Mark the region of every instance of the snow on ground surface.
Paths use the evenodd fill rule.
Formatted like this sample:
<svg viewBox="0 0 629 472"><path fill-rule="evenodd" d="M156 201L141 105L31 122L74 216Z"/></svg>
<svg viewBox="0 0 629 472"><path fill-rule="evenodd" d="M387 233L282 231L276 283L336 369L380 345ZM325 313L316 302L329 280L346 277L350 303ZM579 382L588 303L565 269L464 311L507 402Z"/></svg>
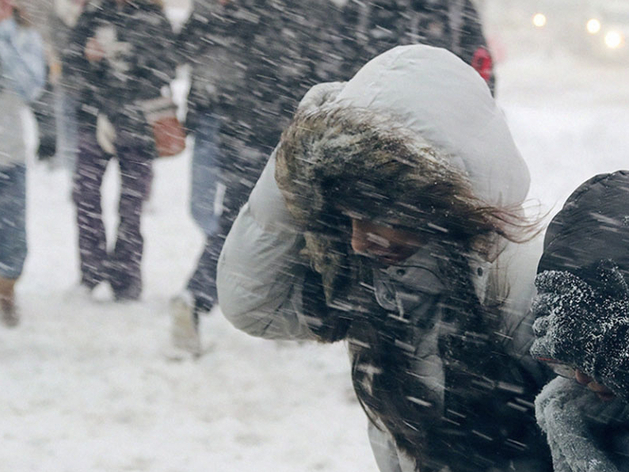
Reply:
<svg viewBox="0 0 629 472"><path fill-rule="evenodd" d="M351 391L347 357L342 345L326 346L257 340L233 329L217 311L202 321L202 336L207 352L200 360L172 361L167 357L169 328L168 300L180 291L193 267L204 240L187 213L189 154L156 162L153 196L143 222L146 245L144 263L145 289L141 303L118 304L86 300L73 290L78 280L76 234L68 173L62 169L50 170L45 164L31 163L29 178L29 259L17 292L24 316L20 328L13 330L0 329L0 472L52 471L249 472L376 471L366 435L366 420ZM532 175L532 198L541 201L543 210L557 209L577 185L596 173L629 167L629 79L626 66L605 64L522 41L521 34L499 32L503 57L498 69L498 95ZM115 173L111 171L106 180L104 206L109 229L115 228Z"/></svg>

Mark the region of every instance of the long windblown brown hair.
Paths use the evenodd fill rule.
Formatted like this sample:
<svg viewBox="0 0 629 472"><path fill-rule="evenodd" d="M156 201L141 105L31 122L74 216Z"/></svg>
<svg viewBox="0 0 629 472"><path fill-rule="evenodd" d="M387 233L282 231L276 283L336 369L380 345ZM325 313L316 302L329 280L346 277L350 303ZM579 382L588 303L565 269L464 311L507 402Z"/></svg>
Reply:
<svg viewBox="0 0 629 472"><path fill-rule="evenodd" d="M467 398L470 386L481 379L503 374L504 355L503 340L495 335L501 320L500 304L509 288L487 300L479 299L472 282L469 259L473 253L487 258L501 241L524 242L539 233L538 224L523 217L518 209L490 206L475 196L467 179L450 166L439 151L402 128L381 125L382 119L361 110L360 119L342 109L332 111L323 109L313 113L298 114L283 135L277 154L276 179L291 213L306 230L304 251L312 268L303 289L304 308L315 333L323 343L346 339L352 354L352 380L359 402L374 425L391 433L398 448L415 461L417 470L430 469L427 451L446 447L436 439L452 434L442 419L434 417L433 396L414 374L416 326L379 306L373 295L372 261L351 253L351 222L340 210L338 205L365 218L417 232L439 241L445 255L438 265L447 289L432 308L442 311L444 320L453 330L439 340L439 350L449 382L455 382L448 397L466 413L473 417L476 398ZM462 450L466 439L459 436Z"/></svg>
<svg viewBox="0 0 629 472"><path fill-rule="evenodd" d="M18 5L14 5L14 17L19 26L28 27L32 26L32 23L26 10Z"/></svg>

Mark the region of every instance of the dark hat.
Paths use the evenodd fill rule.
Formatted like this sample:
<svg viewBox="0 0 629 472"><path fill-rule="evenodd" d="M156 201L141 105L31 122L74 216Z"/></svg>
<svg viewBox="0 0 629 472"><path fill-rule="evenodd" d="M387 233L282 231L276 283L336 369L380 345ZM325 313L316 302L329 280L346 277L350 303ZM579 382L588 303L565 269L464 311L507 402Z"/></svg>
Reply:
<svg viewBox="0 0 629 472"><path fill-rule="evenodd" d="M629 171L622 171L598 175L586 181L575 190L568 199L561 210L552 220L548 227L544 242L544 251L538 266L538 273L548 270L563 270L571 272L589 282L597 285L595 268L601 260L611 260L616 264L629 283Z"/></svg>

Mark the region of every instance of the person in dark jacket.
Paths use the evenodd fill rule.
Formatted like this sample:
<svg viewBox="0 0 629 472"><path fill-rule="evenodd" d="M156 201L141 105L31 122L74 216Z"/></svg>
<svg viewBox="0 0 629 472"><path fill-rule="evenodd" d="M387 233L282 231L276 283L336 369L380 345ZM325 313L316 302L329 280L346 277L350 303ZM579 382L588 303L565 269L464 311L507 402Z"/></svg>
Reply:
<svg viewBox="0 0 629 472"><path fill-rule="evenodd" d="M488 83L493 92L495 81L492 58L483 31L479 14L470 0L375 0L369 1L349 0L343 8L340 29L340 47L346 60L344 66L355 72L365 62L396 45L413 44L424 44L448 49L473 67Z"/></svg>
<svg viewBox="0 0 629 472"><path fill-rule="evenodd" d="M44 92L32 106L38 124L39 142L37 153L39 159L49 161L55 165L59 164L72 171L75 165L78 146L78 126L76 114L78 87L68 80L67 66L64 55L69 43L71 34L86 3L86 0L37 0L29 7L36 19L36 26L42 33L47 47L48 79Z"/></svg>
<svg viewBox="0 0 629 472"><path fill-rule="evenodd" d="M259 175L266 159L289 121L301 97L316 82L349 77L349 71L334 76L330 65L329 22L339 11L329 0L284 0L269 2L258 0L229 0L219 2L196 2L195 7L179 38L182 61L191 64L191 87L188 98L187 128L195 137L191 180L192 184L191 207L193 217L206 234L205 246L184 292L173 300L173 340L175 345L197 351L199 342L196 328L199 313L208 312L216 303L216 263L226 234Z"/></svg>
<svg viewBox="0 0 629 472"><path fill-rule="evenodd" d="M143 239L140 229L142 205L150 184L152 160L156 155L153 134L142 109L146 101L160 97L174 75L175 64L170 51L174 42L171 27L160 6L151 0L104 0L90 2L80 17L72 33L65 60L68 78L80 91L78 118L80 124L78 160L75 171L74 200L76 204L79 239L81 284L88 292L102 282L110 282L116 300L134 300L140 297L142 286L140 267L143 249ZM105 231L101 213L101 184L108 162L116 156L122 177L117 238L113 251L108 254Z"/></svg>
<svg viewBox="0 0 629 472"><path fill-rule="evenodd" d="M626 470L627 441L618 442L618 433L629 429L629 291L627 284L629 272L629 170L594 176L577 188L551 222L546 233L543 254L538 266L536 281L537 290L532 309L536 317L534 328L536 339L531 349L534 357L552 366L563 376L550 383L537 401L537 415L552 447L556 470L575 472L589 470L586 463L599 461L596 471Z"/></svg>

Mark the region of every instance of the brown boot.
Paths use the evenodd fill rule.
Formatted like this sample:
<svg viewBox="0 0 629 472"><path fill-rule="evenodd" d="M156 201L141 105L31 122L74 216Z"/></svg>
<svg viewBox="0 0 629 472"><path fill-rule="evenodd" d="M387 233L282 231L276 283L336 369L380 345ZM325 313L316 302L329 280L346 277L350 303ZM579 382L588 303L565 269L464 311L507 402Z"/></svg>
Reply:
<svg viewBox="0 0 629 472"><path fill-rule="evenodd" d="M16 327L19 323L19 316L15 304L14 287L17 279L9 279L0 277L0 313L2 318L2 322L8 327Z"/></svg>

